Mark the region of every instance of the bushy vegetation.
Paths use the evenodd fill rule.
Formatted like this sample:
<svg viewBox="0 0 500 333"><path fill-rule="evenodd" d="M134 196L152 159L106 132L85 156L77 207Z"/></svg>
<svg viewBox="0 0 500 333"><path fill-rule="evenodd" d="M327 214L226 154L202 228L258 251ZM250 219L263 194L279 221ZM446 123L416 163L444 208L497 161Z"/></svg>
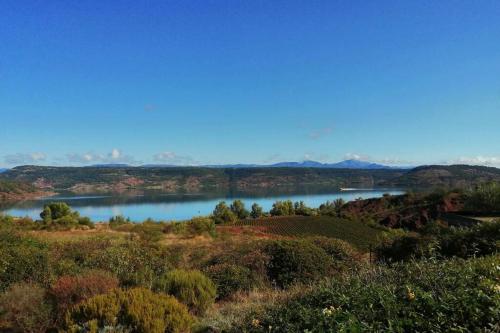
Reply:
<svg viewBox="0 0 500 333"><path fill-rule="evenodd" d="M188 332L193 321L186 308L173 297L165 294L156 294L147 289L135 288L123 291L118 289L103 295L93 297L77 305L69 310L66 319L66 326L69 332L99 332L106 328L116 332L134 332L153 333L176 332Z"/></svg>
<svg viewBox="0 0 500 333"><path fill-rule="evenodd" d="M488 183L479 185L473 190L466 193L466 209L473 211L498 212L500 211L500 182L492 182Z"/></svg>
<svg viewBox="0 0 500 333"><path fill-rule="evenodd" d="M214 303L216 295L216 287L212 281L205 275L202 272L194 270L172 270L167 273L158 279L155 285L155 290L164 292L174 296L180 301L185 304L195 313L202 314Z"/></svg>
<svg viewBox="0 0 500 333"><path fill-rule="evenodd" d="M84 226L88 228L94 228L94 224L86 217L80 217L78 212L72 210L66 203L62 202L52 202L44 205L43 210L40 215L42 219L41 224L43 229L69 229Z"/></svg>
<svg viewBox="0 0 500 333"><path fill-rule="evenodd" d="M455 228L439 221L429 221L413 229L383 227L366 223L374 213L361 210L369 219L360 221L348 212L365 207L412 210L419 199L409 195L401 197L385 197L379 201L329 202L316 209L307 207L303 202L276 202L270 217L256 204L248 212L240 200L228 205L220 202L211 217L198 217L182 222L147 221L135 224L120 215L90 232L74 219L82 219L65 204L53 203L44 207L40 221L0 216L0 331L23 332L234 332L495 332L500 330L500 258L498 252L500 244L500 221L479 223L472 227ZM473 198L472 194L434 193L422 197L426 206L448 205L454 199ZM493 196L481 194L477 208ZM382 241L372 254L367 253L380 237ZM246 232L253 228L258 233Z"/></svg>
<svg viewBox="0 0 500 333"><path fill-rule="evenodd" d="M333 261L324 250L310 242L297 240L285 240L281 241L275 241L268 244L265 249L266 253L271 257L268 268L268 274L272 282L281 287L286 287L294 283L313 281L318 279L326 275L332 267Z"/></svg>
<svg viewBox="0 0 500 333"><path fill-rule="evenodd" d="M457 259L438 262L430 261L413 261L391 267L377 267L319 284L300 295L282 303L268 307L258 313L250 313L240 326L233 327L232 331L261 332L480 332L495 332L499 329L500 315L499 268L500 257L495 256L487 258L466 260Z"/></svg>
<svg viewBox="0 0 500 333"><path fill-rule="evenodd" d="M40 286L32 283L20 282L11 285L4 293L0 295L0 326L14 327L19 329L23 332L42 333L52 326L53 322L52 315L52 306L46 297L46 290Z"/></svg>
<svg viewBox="0 0 500 333"><path fill-rule="evenodd" d="M450 228L441 226L437 224L430 226L420 234L414 233L406 234L389 239L383 242L376 250L379 260L388 261L399 261L417 258L446 257L458 257L465 258L477 256L483 256L498 253L500 249L500 221L495 222L487 222L468 228Z"/></svg>

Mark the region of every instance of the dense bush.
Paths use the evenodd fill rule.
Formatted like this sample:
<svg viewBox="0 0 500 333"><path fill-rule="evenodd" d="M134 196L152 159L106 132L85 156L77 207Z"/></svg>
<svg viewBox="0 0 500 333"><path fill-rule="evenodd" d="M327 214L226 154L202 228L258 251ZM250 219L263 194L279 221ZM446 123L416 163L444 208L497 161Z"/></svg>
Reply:
<svg viewBox="0 0 500 333"><path fill-rule="evenodd" d="M185 222L180 223L185 223L187 232L190 235L198 235L207 234L211 236L215 236L216 232L215 222L211 219L206 217L195 217Z"/></svg>
<svg viewBox="0 0 500 333"><path fill-rule="evenodd" d="M440 262L428 261L414 261L389 267L382 267L355 273L346 278L334 279L324 284L319 284L305 293L280 304L272 305L263 311L251 314L241 327L234 327L234 332L428 332L498 332L500 317L499 268L500 257L495 256L486 258L466 260L458 259Z"/></svg>
<svg viewBox="0 0 500 333"><path fill-rule="evenodd" d="M465 203L466 209L473 211L500 211L500 183L493 182L480 185L475 189L466 193L466 201Z"/></svg>
<svg viewBox="0 0 500 333"><path fill-rule="evenodd" d="M96 295L102 294L119 287L119 280L106 271L92 270L80 275L74 276L61 276L52 286L50 290L50 294L54 300L60 313L63 313L71 306Z"/></svg>
<svg viewBox="0 0 500 333"><path fill-rule="evenodd" d="M171 266L169 259L169 252L163 247L146 243L129 241L121 243L111 243L106 247L97 251L95 250L87 254L83 254L82 266L89 268L95 268L112 272L119 279L121 284L125 286L141 286L151 288L156 277L161 275L168 271Z"/></svg>
<svg viewBox="0 0 500 333"><path fill-rule="evenodd" d="M194 313L203 313L214 303L216 295L216 288L213 282L205 275L202 272L194 270L172 270L159 278L155 285L155 290L164 292L174 296L180 301L188 306Z"/></svg>
<svg viewBox="0 0 500 333"><path fill-rule="evenodd" d="M332 259L336 268L345 267L353 267L359 262L361 258L361 254L351 245L348 242L338 239L320 236L309 238L312 243L324 250Z"/></svg>
<svg viewBox="0 0 500 333"><path fill-rule="evenodd" d="M224 299L239 291L249 291L254 285L254 281L252 278L252 272L246 267L234 264L224 263L209 266L206 270L206 273L217 286L217 299Z"/></svg>
<svg viewBox="0 0 500 333"><path fill-rule="evenodd" d="M77 305L69 310L66 317L66 326L69 332L94 332L107 330L123 332L154 333L175 332L188 332L193 321L185 306L177 301L174 297L162 294L156 294L147 289L137 288L124 291L120 290L114 290L107 294L95 296Z"/></svg>
<svg viewBox="0 0 500 333"><path fill-rule="evenodd" d="M431 231L428 227L423 234L408 234L396 237L391 240L387 240L377 247L375 251L380 260L389 261L396 261L407 260L411 258L448 257L458 256L464 258L475 256L481 256L498 253L500 249L500 222L485 222L469 228L450 228L444 227L434 224Z"/></svg>
<svg viewBox="0 0 500 333"><path fill-rule="evenodd" d="M382 261L399 261L412 259L427 258L434 255L438 249L439 242L434 236L422 236L418 234L409 234L385 240L375 249L375 251L377 258Z"/></svg>
<svg viewBox="0 0 500 333"><path fill-rule="evenodd" d="M23 281L27 281L39 283L43 285L49 285L51 277L48 245L34 238L23 236L12 230L0 230L0 291L8 287L10 284Z"/></svg>
<svg viewBox="0 0 500 333"><path fill-rule="evenodd" d="M278 287L285 287L297 282L308 282L313 281L326 275L332 267L333 262L329 255L321 248L308 241L296 240L286 240L282 241L273 241L268 244L265 249L266 253L271 257L268 266L268 276Z"/></svg>
<svg viewBox="0 0 500 333"><path fill-rule="evenodd" d="M4 293L0 295L0 330L3 322L3 325L7 328L24 332L44 332L53 325L52 316L52 307L45 297L45 290L41 287L37 285L29 283L17 283L10 286Z"/></svg>
<svg viewBox="0 0 500 333"><path fill-rule="evenodd" d="M295 215L310 216L317 214L316 213L315 209L308 207L303 201L299 201L294 203L294 213Z"/></svg>

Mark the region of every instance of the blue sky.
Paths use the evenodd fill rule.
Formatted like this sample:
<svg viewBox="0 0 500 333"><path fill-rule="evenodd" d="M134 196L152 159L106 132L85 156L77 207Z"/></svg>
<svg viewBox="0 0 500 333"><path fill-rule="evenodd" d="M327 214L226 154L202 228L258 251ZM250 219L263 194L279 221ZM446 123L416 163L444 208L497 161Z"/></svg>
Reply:
<svg viewBox="0 0 500 333"><path fill-rule="evenodd" d="M9 167L20 164L79 165L102 163L161 163L184 164L224 163L270 163L279 161L312 159L327 162L355 158L391 164L466 163L500 166L500 1L257 1L208 1L40 1L4 0L0 5L0 166Z"/></svg>

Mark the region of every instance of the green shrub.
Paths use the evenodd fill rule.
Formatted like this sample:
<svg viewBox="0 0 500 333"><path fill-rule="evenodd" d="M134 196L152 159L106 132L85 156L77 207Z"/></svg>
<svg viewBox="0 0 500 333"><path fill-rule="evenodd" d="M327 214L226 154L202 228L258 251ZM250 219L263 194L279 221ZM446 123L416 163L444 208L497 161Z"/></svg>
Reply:
<svg viewBox="0 0 500 333"><path fill-rule="evenodd" d="M255 218L259 218L263 216L263 208L259 205L256 203L254 203L251 208L250 216L255 219Z"/></svg>
<svg viewBox="0 0 500 333"><path fill-rule="evenodd" d="M188 332L193 322L192 318L189 314L186 307L171 296L162 294L156 294L147 289L137 288L124 291L120 290L115 290L110 293L93 297L77 305L68 311L66 318L66 326L70 332L95 332L106 329L121 329L121 330L141 333Z"/></svg>
<svg viewBox="0 0 500 333"><path fill-rule="evenodd" d="M396 237L392 239L384 240L380 245L375 248L375 253L378 259L379 260L389 262L423 258L428 258L436 254L439 248L439 242L434 236L423 236L416 234L408 234Z"/></svg>
<svg viewBox="0 0 500 333"><path fill-rule="evenodd" d="M302 240L286 240L282 241L275 241L271 242L266 246L265 251L270 257L268 268L268 276L278 287L286 287L297 282L309 282L325 276L329 271L333 264L332 260L326 252L322 249L310 242Z"/></svg>
<svg viewBox="0 0 500 333"><path fill-rule="evenodd" d="M198 235L207 234L211 236L215 236L216 230L215 224L213 220L207 217L195 217L185 222L181 222L186 224L186 230L189 235Z"/></svg>
<svg viewBox="0 0 500 333"><path fill-rule="evenodd" d="M155 290L164 292L171 295L175 296L178 300L187 305L190 309L196 313L203 313L214 303L216 295L216 288L213 282L205 275L202 272L194 270L173 270L159 278L155 285Z"/></svg>
<svg viewBox="0 0 500 333"><path fill-rule="evenodd" d="M237 332L417 332L498 332L500 317L500 301L498 273L499 256L465 260L459 259L443 261L415 261L356 272L344 278L336 278L320 284L284 302L271 305L262 311L249 315L242 325L236 325L232 331Z"/></svg>
<svg viewBox="0 0 500 333"><path fill-rule="evenodd" d="M442 233L440 236L440 250L441 254L448 257L457 256L464 258L475 256L482 256L500 252L500 221L488 222L481 223L471 228L451 229L447 232Z"/></svg>
<svg viewBox="0 0 500 333"><path fill-rule="evenodd" d="M238 265L225 263L213 265L208 267L205 272L217 286L217 299L223 299L227 298L238 291L248 291L253 287L254 283L252 276L252 272L246 267Z"/></svg>
<svg viewBox="0 0 500 333"><path fill-rule="evenodd" d="M361 254L351 245L347 242L339 239L326 237L322 236L317 236L309 239L312 243L324 250L332 259L336 268L345 267L351 267L357 264L361 259Z"/></svg>
<svg viewBox="0 0 500 333"><path fill-rule="evenodd" d="M166 248L152 244L131 241L120 243L108 243L107 247L93 250L89 253L83 253L82 267L95 268L112 272L119 279L121 284L125 286L141 286L151 288L155 279L169 270L171 266L169 259L170 255Z"/></svg>
<svg viewBox="0 0 500 333"><path fill-rule="evenodd" d="M0 291L3 290L13 283L26 281L39 283L46 286L50 283L51 275L49 256L49 248L46 244L36 239L19 234L11 230L0 230Z"/></svg>
<svg viewBox="0 0 500 333"><path fill-rule="evenodd" d="M41 287L37 285L29 283L17 283L10 286L4 293L0 295L0 323L3 322L9 329L18 330L22 332L44 332L53 325L52 315L52 308L49 302L45 298L45 290Z"/></svg>
<svg viewBox="0 0 500 333"><path fill-rule="evenodd" d="M476 211L500 211L500 183L496 182L491 182L480 185L475 189L466 193L465 208L469 210Z"/></svg>

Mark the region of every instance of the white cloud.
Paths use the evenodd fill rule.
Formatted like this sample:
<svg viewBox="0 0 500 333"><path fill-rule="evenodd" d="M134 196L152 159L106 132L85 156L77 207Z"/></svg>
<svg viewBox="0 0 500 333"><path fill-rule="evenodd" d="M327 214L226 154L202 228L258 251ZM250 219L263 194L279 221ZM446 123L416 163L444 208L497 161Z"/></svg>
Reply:
<svg viewBox="0 0 500 333"><path fill-rule="evenodd" d="M155 162L157 162L176 165L195 165L200 164L191 157L189 156L182 156L170 151L166 151L154 155L153 158Z"/></svg>
<svg viewBox="0 0 500 333"><path fill-rule="evenodd" d="M125 154L115 147L110 153L106 154L99 154L88 152L83 154L73 153L66 155L67 160L72 163L84 164L93 163L121 163L134 164L139 163L133 156Z"/></svg>
<svg viewBox="0 0 500 333"><path fill-rule="evenodd" d="M350 153L348 153L344 155L344 159L347 160L355 160L368 161L371 159L370 156L362 154Z"/></svg>
<svg viewBox="0 0 500 333"><path fill-rule="evenodd" d="M447 160L447 164L461 164L476 165L491 166L500 167L500 156L476 156L474 157L460 157L456 159L448 161Z"/></svg>
<svg viewBox="0 0 500 333"><path fill-rule="evenodd" d="M5 163L9 164L10 165L15 165L28 164L40 162L45 161L47 157L46 154L39 152L33 152L35 153L31 153L27 154L21 153L6 155L4 158Z"/></svg>

